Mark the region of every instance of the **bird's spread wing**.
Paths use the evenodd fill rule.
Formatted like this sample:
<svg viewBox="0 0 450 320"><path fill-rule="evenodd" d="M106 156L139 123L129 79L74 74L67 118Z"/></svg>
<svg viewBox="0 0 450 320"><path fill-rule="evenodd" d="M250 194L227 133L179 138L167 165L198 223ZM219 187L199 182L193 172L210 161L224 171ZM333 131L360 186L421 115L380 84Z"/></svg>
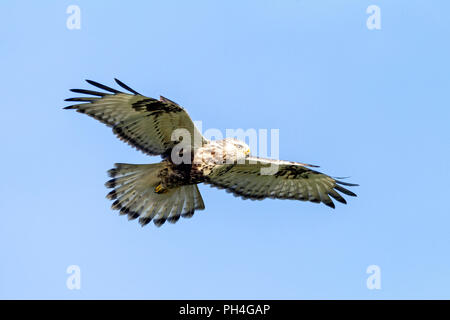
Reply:
<svg viewBox="0 0 450 320"><path fill-rule="evenodd" d="M90 80L85 80L90 84L105 91L103 92L80 89L71 89L72 92L90 95L86 97L67 98L66 101L74 101L78 103L67 107L64 109L74 109L80 113L84 113L111 127L116 135L125 142L149 155L158 155L167 156L179 140L172 141L172 133L177 129L186 129L191 137L191 147L195 141L203 143L204 139L185 110L173 101L163 97L159 100L143 96L120 81L115 79L118 85L132 93L125 93Z"/></svg>
<svg viewBox="0 0 450 320"><path fill-rule="evenodd" d="M207 183L219 188L223 188L232 193L245 199L262 199L266 198L287 199L294 199L319 203L321 202L333 208L335 207L331 197L345 205L346 201L338 192L351 196L357 195L342 186L357 186L356 184L352 184L340 181L317 171L307 168L305 164L252 157L248 157L243 164L225 164L216 166L207 177Z"/></svg>

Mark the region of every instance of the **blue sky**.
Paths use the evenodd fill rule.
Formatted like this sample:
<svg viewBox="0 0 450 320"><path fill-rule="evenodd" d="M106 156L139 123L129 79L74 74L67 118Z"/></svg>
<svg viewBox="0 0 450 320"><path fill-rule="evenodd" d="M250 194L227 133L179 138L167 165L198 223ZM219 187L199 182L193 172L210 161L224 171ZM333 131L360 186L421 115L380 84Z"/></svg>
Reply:
<svg viewBox="0 0 450 320"><path fill-rule="evenodd" d="M448 1L128 1L73 1L44 2L3 1L0 5L2 116L2 164L0 243L0 298L85 299L102 298L171 299L253 298L258 299L343 299L450 298L450 213L448 208L450 148L449 120L450 58ZM280 129L280 159L319 164L322 171L334 176L351 176L351 181L360 184L347 206L337 204L336 210L317 204L281 200L245 201L218 190L200 186L207 210L172 225L142 227L110 210L110 201L105 198L106 171L116 162L141 163L160 161L143 155L115 138L108 127L78 113L62 110L70 88L88 88L84 78L111 85L115 76L148 97L163 95L183 105L195 120L202 120L204 128ZM78 5L81 10L81 30L69 30L66 26L68 5ZM81 270L81 290L68 290L66 267L77 264ZM366 8L373 4L381 8L381 30L368 30ZM368 290L366 267L377 264L381 271L381 290Z"/></svg>

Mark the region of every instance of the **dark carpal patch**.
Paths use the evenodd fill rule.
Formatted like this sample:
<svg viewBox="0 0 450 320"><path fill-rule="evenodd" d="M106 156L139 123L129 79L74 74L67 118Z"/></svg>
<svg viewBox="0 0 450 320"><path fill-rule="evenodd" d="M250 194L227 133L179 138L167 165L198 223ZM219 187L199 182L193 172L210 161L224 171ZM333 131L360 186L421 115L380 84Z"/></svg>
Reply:
<svg viewBox="0 0 450 320"><path fill-rule="evenodd" d="M297 178L309 179L310 174L320 174L320 173L310 169L301 166L297 166L291 165L293 166L287 166L281 170L279 170L273 175L276 177L285 177L288 179L299 179Z"/></svg>
<svg viewBox="0 0 450 320"><path fill-rule="evenodd" d="M180 112L184 111L182 108L176 105L170 103L166 103L152 98L147 98L138 101L132 104L133 109L137 111L141 111L145 110L151 114L152 116L164 113Z"/></svg>

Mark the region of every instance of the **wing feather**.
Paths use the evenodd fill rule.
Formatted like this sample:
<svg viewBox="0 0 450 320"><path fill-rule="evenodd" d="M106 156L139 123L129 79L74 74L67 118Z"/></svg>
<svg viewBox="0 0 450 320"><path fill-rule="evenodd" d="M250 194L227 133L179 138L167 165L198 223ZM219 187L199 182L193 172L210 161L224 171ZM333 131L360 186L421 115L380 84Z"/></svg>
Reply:
<svg viewBox="0 0 450 320"><path fill-rule="evenodd" d="M337 201L346 204L346 201L337 191L349 196L356 196L356 194L341 186L357 186L357 184L353 184L337 180L327 175L311 169L307 168L306 164L251 157L246 159L245 163L227 164L219 165L211 171L207 178L206 183L219 188L223 188L239 197L261 200L268 197L279 199L294 199L319 203L323 203L332 208L336 208L332 198ZM271 175L263 174L261 170L272 164L278 165L278 170Z"/></svg>
<svg viewBox="0 0 450 320"><path fill-rule="evenodd" d="M191 136L191 148L196 142L195 138L200 137L198 143L202 144L206 141L197 129L186 111L176 103L166 98L159 100L143 96L116 78L116 84L132 93L124 93L115 89L91 80L85 80L90 84L107 92L103 92L81 89L70 89L73 92L85 94L91 96L70 98L65 101L82 103L68 106L64 109L74 109L80 113L84 113L111 127L118 138L139 150L149 155L160 155L167 158L173 147L180 142L172 140L172 133L177 129L186 129Z"/></svg>

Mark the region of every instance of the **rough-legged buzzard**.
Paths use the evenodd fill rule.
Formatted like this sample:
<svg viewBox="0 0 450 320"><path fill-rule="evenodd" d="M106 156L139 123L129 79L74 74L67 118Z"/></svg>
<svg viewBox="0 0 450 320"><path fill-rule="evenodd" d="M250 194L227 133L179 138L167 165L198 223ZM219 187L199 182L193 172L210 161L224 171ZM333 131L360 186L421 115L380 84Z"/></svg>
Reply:
<svg viewBox="0 0 450 320"><path fill-rule="evenodd" d="M197 184L204 183L226 190L245 199L262 199L267 198L292 199L322 203L330 207L335 208L332 198L345 205L346 201L339 192L351 196L357 196L343 186L358 186L344 182L309 168L315 166L301 163L252 157L248 145L236 139L226 139L218 141L210 141L204 138L197 129L186 111L176 103L161 96L159 100L142 95L115 78L118 85L131 93L125 93L87 79L88 83L107 92L77 89L71 91L89 96L65 99L78 103L64 108L84 113L111 127L117 137L150 156L159 155L164 159L158 164L127 164L119 163L107 173L112 177L105 185L113 190L106 197L113 200L112 209L120 210L120 214L127 215L130 220L138 218L142 227L152 221L157 227L167 222L175 223L180 217L191 217L197 209L202 211L205 207ZM173 135L177 131L186 135Z"/></svg>

